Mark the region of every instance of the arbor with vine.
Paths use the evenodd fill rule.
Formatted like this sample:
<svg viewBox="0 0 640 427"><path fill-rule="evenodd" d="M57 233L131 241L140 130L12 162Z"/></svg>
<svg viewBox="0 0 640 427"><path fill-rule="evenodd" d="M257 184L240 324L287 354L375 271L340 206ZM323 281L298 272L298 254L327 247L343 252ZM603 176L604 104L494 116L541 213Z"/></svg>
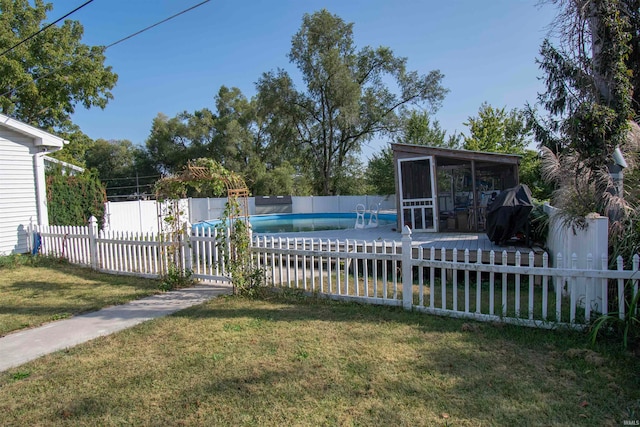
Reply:
<svg viewBox="0 0 640 427"><path fill-rule="evenodd" d="M173 244L169 246L170 258L173 263L170 269L173 276L182 274L186 277L191 274L181 263L182 257L177 255L184 239L184 233L192 231L183 228L179 204L179 200L195 193L201 196L214 197L228 196L223 215L217 229L217 245L222 254L225 266L232 280L235 293L250 293L263 282L261 272L253 266L251 254L250 229L248 225L248 189L240 176L228 170L212 159L201 158L192 161L177 175L161 179L156 185L156 193L158 201L167 202L168 211L164 221Z"/></svg>

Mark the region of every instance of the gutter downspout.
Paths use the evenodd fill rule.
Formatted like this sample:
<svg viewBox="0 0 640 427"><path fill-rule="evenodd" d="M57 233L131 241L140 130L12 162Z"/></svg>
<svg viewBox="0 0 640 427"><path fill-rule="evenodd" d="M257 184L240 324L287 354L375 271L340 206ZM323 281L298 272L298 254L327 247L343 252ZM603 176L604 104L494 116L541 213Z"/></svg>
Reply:
<svg viewBox="0 0 640 427"><path fill-rule="evenodd" d="M35 182L35 186L37 209L37 217L38 225L44 226L48 226L48 214L46 194L46 185L45 174L44 157L47 152L45 148L44 152L36 153L33 155Z"/></svg>

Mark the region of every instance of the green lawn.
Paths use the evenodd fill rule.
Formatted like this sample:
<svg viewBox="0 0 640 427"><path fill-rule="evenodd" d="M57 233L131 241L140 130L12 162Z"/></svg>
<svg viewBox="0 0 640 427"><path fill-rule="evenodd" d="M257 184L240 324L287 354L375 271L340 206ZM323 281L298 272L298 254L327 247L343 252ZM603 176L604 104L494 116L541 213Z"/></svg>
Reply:
<svg viewBox="0 0 640 427"><path fill-rule="evenodd" d="M41 359L0 374L0 425L248 425L252 426L317 425L433 426L616 425L640 418L640 360L609 343L590 349L583 334L468 322L404 311L398 308L364 306L300 297L292 292L255 299L221 297L210 302Z"/></svg>
<svg viewBox="0 0 640 427"><path fill-rule="evenodd" d="M44 323L68 317L83 312L94 311L107 306L120 304L159 292L158 281L125 276L119 276L98 273L86 268L70 265L65 262L44 257L37 258L14 256L12 257L0 257L0 337L14 330L38 326Z"/></svg>

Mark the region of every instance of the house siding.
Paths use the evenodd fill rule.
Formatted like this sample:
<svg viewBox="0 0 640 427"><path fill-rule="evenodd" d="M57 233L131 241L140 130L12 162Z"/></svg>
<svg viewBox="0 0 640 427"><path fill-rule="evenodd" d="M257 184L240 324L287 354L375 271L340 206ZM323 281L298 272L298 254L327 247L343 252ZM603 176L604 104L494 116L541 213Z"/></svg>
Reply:
<svg viewBox="0 0 640 427"><path fill-rule="evenodd" d="M34 159L35 149L34 142L31 138L4 128L0 128L0 255L5 255L13 253L23 253L28 250L26 230L31 219L37 221L37 205L34 170Z"/></svg>

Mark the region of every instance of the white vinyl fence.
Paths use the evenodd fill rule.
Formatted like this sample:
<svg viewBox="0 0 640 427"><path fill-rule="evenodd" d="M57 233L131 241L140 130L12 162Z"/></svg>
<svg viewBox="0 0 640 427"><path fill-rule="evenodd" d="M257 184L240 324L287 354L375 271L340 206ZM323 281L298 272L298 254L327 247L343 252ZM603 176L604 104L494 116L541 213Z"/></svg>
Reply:
<svg viewBox="0 0 640 427"><path fill-rule="evenodd" d="M30 252L37 252L41 254L65 258L71 263L85 265L102 272L137 276L151 278L159 278L168 273L171 267L177 265L184 269L193 270L192 263L195 258L198 270L194 277L200 279L220 280L225 274L223 257L217 244L215 230L204 231L202 236L193 236L185 239L188 233L172 237L168 234L128 232L99 231L95 218L91 217L89 225L81 227L69 226L40 226L32 224L29 227ZM199 259L206 257L209 261L206 267ZM193 252L189 250L192 243L196 246ZM204 250L200 258L200 249Z"/></svg>
<svg viewBox="0 0 640 427"><path fill-rule="evenodd" d="M105 229L112 231L159 232L158 224L162 222L163 206L154 200L139 201L109 202L105 203ZM363 196L291 196L291 213L322 213L355 212L357 204L362 204L368 209L378 206L381 211L396 209L395 196L361 195ZM184 220L193 224L203 221L220 218L224 211L227 198L190 198L180 200L180 209ZM256 214L255 198L251 196L248 200L249 215Z"/></svg>
<svg viewBox="0 0 640 427"><path fill-rule="evenodd" d="M600 313L616 313L622 318L625 313L624 301L638 292L640 257L634 256L632 267L626 269L620 257L616 270L608 270L606 257L595 259L587 254L586 268L578 268L577 256L564 257L558 254L552 267L545 253L541 266L535 266L533 253L525 254L517 252L512 261L506 252L489 254L487 263L480 249L475 255L465 251L412 247L411 231L405 227L401 241L371 241L300 239L253 236L252 249L255 266L262 268L268 285L300 290L333 298L373 304L400 306L428 313L488 321L499 321L546 328L584 325ZM159 277L176 263L182 268L191 270L196 278L204 280L219 280L226 275L223 253L215 229L189 229L174 241L158 234L116 233L98 233L93 219L89 227L29 227L33 242L40 241L39 253L65 257L71 262L90 266L97 270L120 274L132 274L148 277ZM578 282L585 283L586 290L579 291Z"/></svg>

